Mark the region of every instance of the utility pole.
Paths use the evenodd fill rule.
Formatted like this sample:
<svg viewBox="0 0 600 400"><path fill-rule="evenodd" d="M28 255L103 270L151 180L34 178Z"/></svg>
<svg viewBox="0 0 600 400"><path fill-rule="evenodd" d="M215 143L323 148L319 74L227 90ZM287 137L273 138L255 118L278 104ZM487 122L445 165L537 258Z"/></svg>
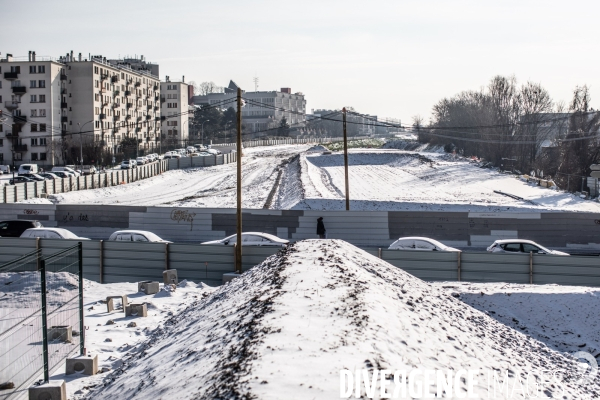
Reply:
<svg viewBox="0 0 600 400"><path fill-rule="evenodd" d="M344 157L345 179L345 190L346 210L350 210L349 189L348 165L348 151L347 140L346 117L346 109L344 106L343 111L343 128L344 150Z"/></svg>
<svg viewBox="0 0 600 400"><path fill-rule="evenodd" d="M242 178L242 119L242 99L241 97L242 93L240 87L237 90L237 164L237 237L235 250L235 269L238 274L242 274Z"/></svg>

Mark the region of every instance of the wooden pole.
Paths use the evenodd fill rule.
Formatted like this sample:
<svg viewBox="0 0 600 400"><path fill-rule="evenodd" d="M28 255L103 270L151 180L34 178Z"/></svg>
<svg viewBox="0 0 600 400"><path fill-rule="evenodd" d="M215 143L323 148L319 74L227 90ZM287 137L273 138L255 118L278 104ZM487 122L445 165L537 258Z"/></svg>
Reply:
<svg viewBox="0 0 600 400"><path fill-rule="evenodd" d="M240 274L242 273L242 178L242 138L241 134L242 130L242 114L241 107L242 109L241 89L238 87L237 94L237 173L237 237L235 251L235 271Z"/></svg>
<svg viewBox="0 0 600 400"><path fill-rule="evenodd" d="M343 111L343 128L344 150L344 156L345 178L345 190L346 210L350 210L349 189L348 165L348 151L347 140L346 117L346 109L344 106Z"/></svg>

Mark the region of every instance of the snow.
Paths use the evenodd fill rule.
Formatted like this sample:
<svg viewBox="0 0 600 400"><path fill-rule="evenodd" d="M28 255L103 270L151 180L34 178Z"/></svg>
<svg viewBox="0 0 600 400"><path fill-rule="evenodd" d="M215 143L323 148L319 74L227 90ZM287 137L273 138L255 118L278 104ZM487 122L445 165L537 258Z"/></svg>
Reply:
<svg viewBox="0 0 600 400"><path fill-rule="evenodd" d="M522 180L517 175L504 174L492 169L479 168L477 163L464 158L441 152L408 151L391 148L385 149L349 149L349 177L351 209L365 211L418 211L507 212L545 211L600 212L600 203L581 199L574 195L533 185ZM311 152L308 145L258 147L244 150L242 179L243 191L243 208L258 209L266 206L276 209L345 210L344 162L342 153L322 154ZM168 171L159 176L128 184L114 187L72 192L50 196L50 200L57 204L107 204L180 207L233 208L236 204L236 164ZM400 148L409 142L396 142L385 144L391 146L396 143ZM524 198L519 200L497 192L508 194Z"/></svg>
<svg viewBox="0 0 600 400"><path fill-rule="evenodd" d="M129 356L86 397L92 399L118 398L139 399L143 398L183 399L242 398L271 399L288 398L325 399L340 398L340 370L369 369L410 370L414 368L443 370L476 369L480 371L474 390L478 398L486 398L485 371L511 371L510 383L515 385L527 370L560 369L564 393L573 398L597 398L599 378L591 383L575 383L579 376L575 361L537 340L504 324L464 303L446 289L430 285L345 242L338 240L308 240L294 244L206 297L196 299L186 309L182 307L138 349L129 348ZM113 326L111 335L130 342L124 336L141 330ZM562 397L562 387L545 382L546 395ZM522 392L498 394L493 398L527 398ZM114 341L107 351L117 352ZM97 316L99 322L107 316Z"/></svg>

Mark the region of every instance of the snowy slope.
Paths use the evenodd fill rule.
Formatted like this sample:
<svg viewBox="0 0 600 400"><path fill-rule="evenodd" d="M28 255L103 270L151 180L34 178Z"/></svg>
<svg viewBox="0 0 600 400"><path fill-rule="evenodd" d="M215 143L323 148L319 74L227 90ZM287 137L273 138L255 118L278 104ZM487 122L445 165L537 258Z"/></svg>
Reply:
<svg viewBox="0 0 600 400"><path fill-rule="evenodd" d="M536 340L504 325L446 293L342 241L307 240L293 245L187 309L170 321L168 328L157 334L139 356L124 363L122 369L108 376L102 386L89 394L92 399L118 398L195 399L231 398L282 399L323 399L340 398L340 370L373 369L408 370L416 368L446 370L477 369L481 371L474 389L478 398L486 398L485 370L510 370L509 383L516 384L525 371L536 369L561 369L564 387L545 385L546 395L561 396L563 387L569 398L597 398L599 378L592 383L575 384L578 375L575 362ZM498 394L493 398L525 398L523 392ZM467 390L463 381L459 390Z"/></svg>

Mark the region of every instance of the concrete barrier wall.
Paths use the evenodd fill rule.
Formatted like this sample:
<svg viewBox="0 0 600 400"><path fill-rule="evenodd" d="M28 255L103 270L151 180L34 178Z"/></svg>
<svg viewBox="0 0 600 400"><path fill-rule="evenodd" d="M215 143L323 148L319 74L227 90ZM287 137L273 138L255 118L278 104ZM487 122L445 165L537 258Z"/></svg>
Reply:
<svg viewBox="0 0 600 400"><path fill-rule="evenodd" d="M508 282L519 283L576 285L600 287L600 258L594 257L483 253L471 252L454 253L418 251L403 251L369 248L368 252L395 266L423 280L430 281ZM104 283L123 282L134 282L144 280L162 280L162 272L167 269L176 269L180 280L186 279L215 286L221 284L223 274L234 270L234 246L205 245L92 241L82 241L84 278ZM74 241L67 240L41 239L0 238L0 265L30 252L39 247L43 254L51 254L74 245ZM247 271L280 250L275 247L243 247L243 271Z"/></svg>

